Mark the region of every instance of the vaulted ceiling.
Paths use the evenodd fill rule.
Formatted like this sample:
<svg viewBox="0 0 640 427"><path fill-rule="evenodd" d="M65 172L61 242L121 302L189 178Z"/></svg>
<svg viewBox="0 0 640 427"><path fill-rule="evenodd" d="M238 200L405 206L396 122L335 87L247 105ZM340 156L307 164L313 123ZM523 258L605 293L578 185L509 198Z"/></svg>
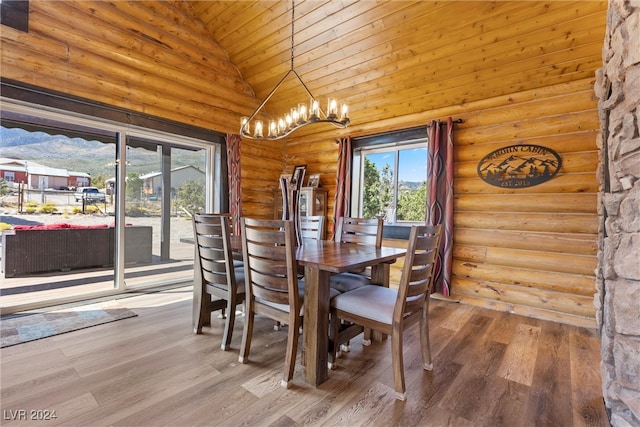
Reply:
<svg viewBox="0 0 640 427"><path fill-rule="evenodd" d="M395 117L591 77L601 65L607 2L585 1L399 1L297 0L295 4L294 39L294 67L311 92L321 100L333 96L350 104L352 120L366 116L368 121ZM291 67L291 1L247 1L190 1L193 11L207 27L259 99L263 99ZM272 115L284 112L295 105L292 100L307 101L301 86L289 78L267 106Z"/></svg>

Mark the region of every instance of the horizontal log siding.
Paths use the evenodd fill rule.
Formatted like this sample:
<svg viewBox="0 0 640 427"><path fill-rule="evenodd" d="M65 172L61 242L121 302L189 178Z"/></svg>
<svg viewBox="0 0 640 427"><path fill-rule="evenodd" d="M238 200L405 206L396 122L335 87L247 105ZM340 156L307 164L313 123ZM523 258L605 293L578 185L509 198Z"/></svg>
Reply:
<svg viewBox="0 0 640 427"><path fill-rule="evenodd" d="M599 159L596 144L598 125L592 78L433 111L388 121L390 130L425 125L430 119L451 116L464 119L464 123L455 125L454 250L452 298L464 303L589 327L595 326L593 299L594 292L598 226L596 211L597 192L596 171ZM504 189L486 184L477 175L476 166L484 156L495 149L514 144L537 144L554 150L562 156L563 165L557 176L549 182L524 189ZM295 164L307 164L307 173L320 173L322 185L329 189L329 229L333 226L337 148L334 140L345 131L321 130L319 125L313 132L289 140L286 147L285 169L292 169ZM379 124L358 118L347 131L356 136L380 132ZM399 281L403 263L401 259L391 267L392 286ZM386 245L403 246L404 242L386 239Z"/></svg>
<svg viewBox="0 0 640 427"><path fill-rule="evenodd" d="M242 208L244 215L258 218L273 219L274 205L273 189L278 188L279 176L283 172L284 162L283 154L285 150L283 141L263 141L241 140L241 177L242 199Z"/></svg>
<svg viewBox="0 0 640 427"><path fill-rule="evenodd" d="M152 2L143 1L121 2L90 1L74 2L48 1L31 1L30 5L29 32L24 33L3 25L0 35L2 44L2 77L174 121L225 133L238 131L240 116L249 114L258 103L251 89L242 78L221 47L215 42L202 22L194 18L188 4L181 2Z"/></svg>

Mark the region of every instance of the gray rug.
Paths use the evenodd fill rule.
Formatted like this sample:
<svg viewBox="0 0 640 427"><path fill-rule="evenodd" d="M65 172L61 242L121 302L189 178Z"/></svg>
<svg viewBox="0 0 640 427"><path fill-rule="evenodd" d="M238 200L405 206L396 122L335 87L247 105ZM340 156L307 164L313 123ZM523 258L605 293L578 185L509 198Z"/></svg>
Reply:
<svg viewBox="0 0 640 427"><path fill-rule="evenodd" d="M52 336L137 316L137 314L125 308L116 306L112 303L103 304L96 304L67 308L55 311L9 315L1 317L0 334L0 348L11 346Z"/></svg>

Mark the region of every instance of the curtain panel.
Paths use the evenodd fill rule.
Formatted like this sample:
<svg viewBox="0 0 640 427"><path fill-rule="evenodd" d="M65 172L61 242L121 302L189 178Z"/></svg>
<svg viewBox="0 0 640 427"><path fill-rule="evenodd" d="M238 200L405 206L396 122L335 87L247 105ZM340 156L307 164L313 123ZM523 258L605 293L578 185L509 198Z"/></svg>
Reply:
<svg viewBox="0 0 640 427"><path fill-rule="evenodd" d="M231 213L233 234L240 235L240 217L242 216L241 195L240 157L240 147L241 139L238 134L226 134L226 141L227 156L228 170L229 205L229 213Z"/></svg>
<svg viewBox="0 0 640 427"><path fill-rule="evenodd" d="M434 280L435 286L435 292L439 292L444 296L450 296L452 261L453 235L453 139L452 135L453 125L453 118L449 118L441 127L439 120L430 121L428 132L427 184L426 223L432 225L443 224L443 234L441 238L441 245L438 255Z"/></svg>
<svg viewBox="0 0 640 427"><path fill-rule="evenodd" d="M351 140L349 136L336 141L339 146L338 166L337 170L334 206L334 224L332 234L332 241L335 237L336 225L345 215L348 215L351 196L351 173L352 161Z"/></svg>

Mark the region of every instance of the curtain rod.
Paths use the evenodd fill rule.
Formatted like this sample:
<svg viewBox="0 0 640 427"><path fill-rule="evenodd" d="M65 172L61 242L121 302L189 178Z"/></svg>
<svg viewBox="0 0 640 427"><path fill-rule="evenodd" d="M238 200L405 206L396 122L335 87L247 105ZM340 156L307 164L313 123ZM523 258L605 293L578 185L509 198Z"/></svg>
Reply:
<svg viewBox="0 0 640 427"><path fill-rule="evenodd" d="M464 123L463 119L458 119L451 121L454 123ZM446 121L441 121L440 120L439 125L443 125L447 123ZM428 128L431 126L429 125L425 126Z"/></svg>
<svg viewBox="0 0 640 427"><path fill-rule="evenodd" d="M361 137L357 137L356 139L361 140L374 138L378 139L382 138L386 138L390 135L396 135L400 133L406 136L410 139L416 139L423 138L427 135L421 133L419 137L417 136L416 132L424 132L425 129L429 129L431 125L424 125L413 128L410 128L401 130L384 132L379 134L370 135ZM464 123L463 119L459 118L451 121L454 123ZM442 125L446 124L448 122L440 121L439 124ZM340 139L336 139L334 143L338 144L340 143ZM394 140L389 140L388 138L387 142L390 141L396 141Z"/></svg>

